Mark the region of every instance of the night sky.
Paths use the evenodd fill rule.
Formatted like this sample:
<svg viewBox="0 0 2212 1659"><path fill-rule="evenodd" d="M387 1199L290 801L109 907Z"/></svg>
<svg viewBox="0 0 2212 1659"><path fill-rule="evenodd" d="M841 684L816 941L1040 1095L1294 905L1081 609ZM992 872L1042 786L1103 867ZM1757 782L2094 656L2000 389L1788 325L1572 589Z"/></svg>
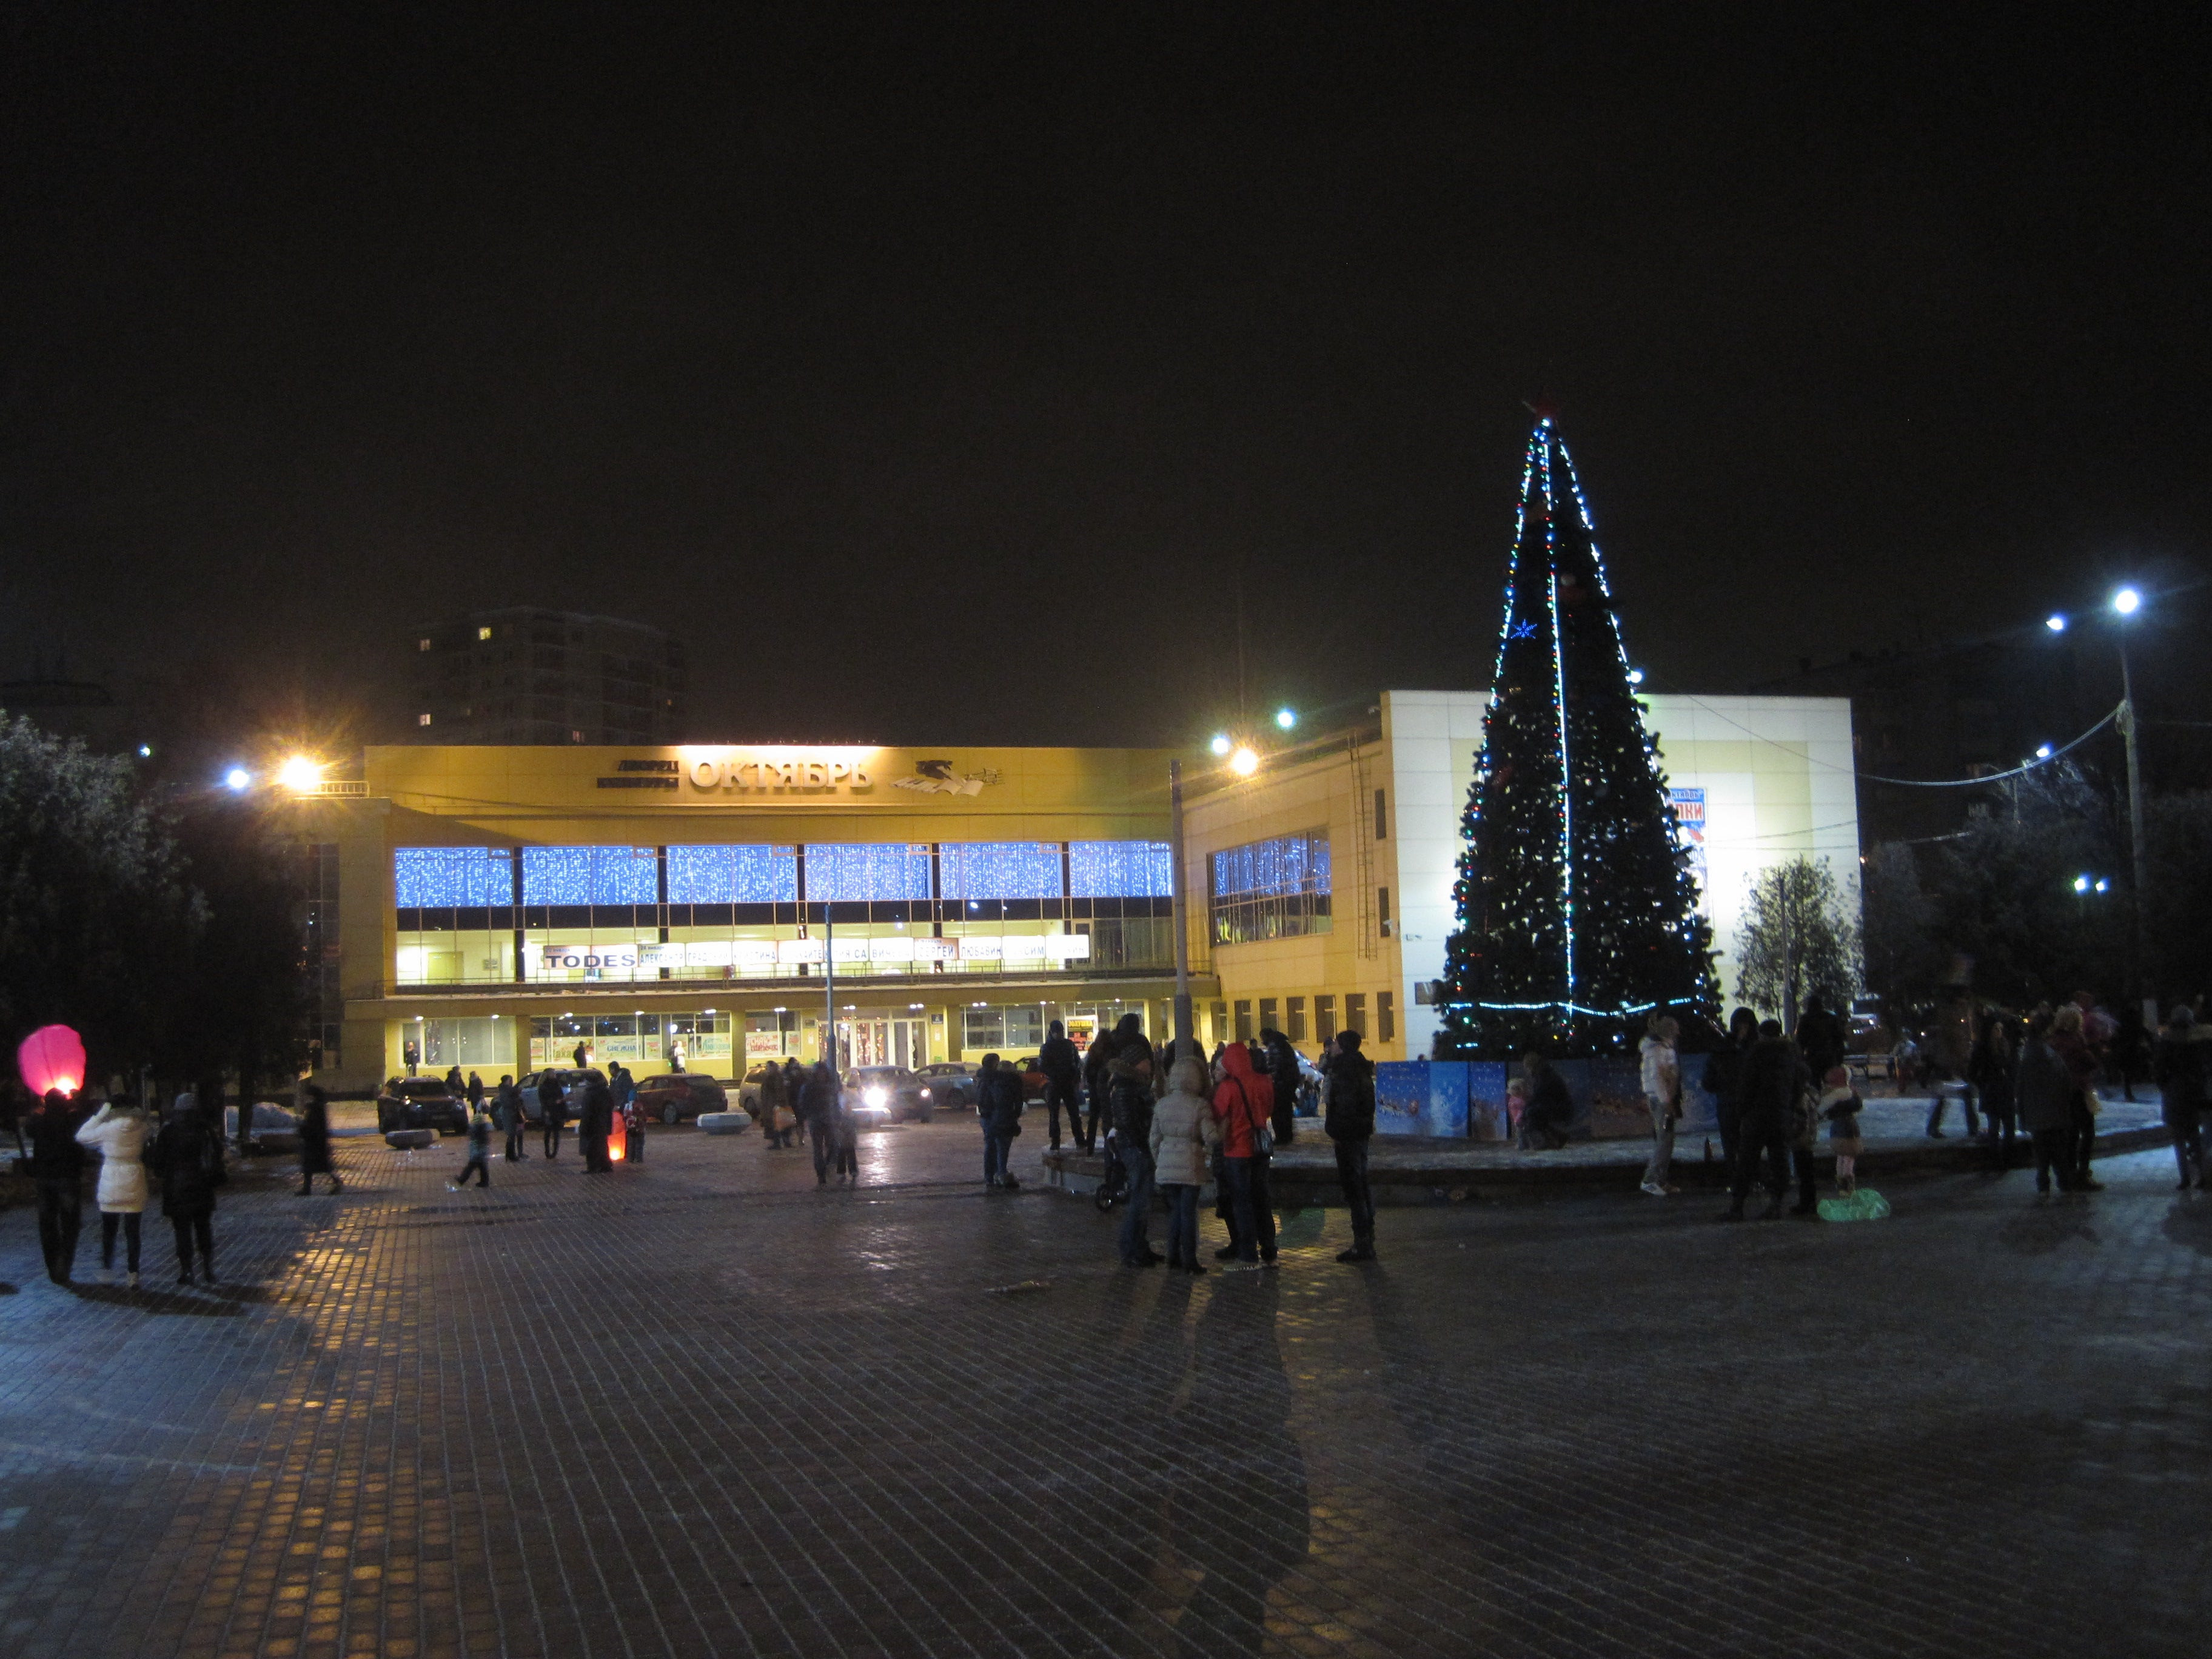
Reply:
<svg viewBox="0 0 2212 1659"><path fill-rule="evenodd" d="M1814 658L2027 624L2122 574L2193 580L2212 528L2207 64L2197 9L1879 11L1876 8L1103 6L706 8L650 21L639 9L8 5L0 61L0 672L66 645L72 672L118 677L216 659L301 678L324 701L388 708L415 625L507 602L610 612L673 629L690 647L696 737L1122 743L1199 736L1233 711L1241 580L1254 703L1356 713L1380 685L1480 685L1489 667L1528 398L1554 398L1595 507L1632 653L1665 684L1728 691Z"/></svg>

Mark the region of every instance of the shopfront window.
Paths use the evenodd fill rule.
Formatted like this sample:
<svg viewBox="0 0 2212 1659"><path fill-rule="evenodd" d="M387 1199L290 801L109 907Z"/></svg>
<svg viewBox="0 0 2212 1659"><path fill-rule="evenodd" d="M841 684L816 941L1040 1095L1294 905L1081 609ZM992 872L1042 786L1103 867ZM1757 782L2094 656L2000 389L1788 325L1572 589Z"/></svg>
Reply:
<svg viewBox="0 0 2212 1659"><path fill-rule="evenodd" d="M1326 830L1316 830L1260 841L1217 851L1209 860L1210 908L1215 944L1226 945L1264 939L1328 933L1332 927L1330 848Z"/></svg>
<svg viewBox="0 0 2212 1659"><path fill-rule="evenodd" d="M394 853L396 903L400 909L511 906L514 902L513 856L510 849L468 847L398 848Z"/></svg>
<svg viewBox="0 0 2212 1659"><path fill-rule="evenodd" d="M652 906L659 902L658 850L650 847L525 847L521 851L523 902L526 906Z"/></svg>
<svg viewBox="0 0 2212 1659"><path fill-rule="evenodd" d="M669 902L676 905L796 904L798 898L798 863L795 846L733 845L670 847L667 850Z"/></svg>
<svg viewBox="0 0 2212 1659"><path fill-rule="evenodd" d="M932 896L931 850L927 845L897 843L809 844L805 849L805 895L809 903L927 902Z"/></svg>

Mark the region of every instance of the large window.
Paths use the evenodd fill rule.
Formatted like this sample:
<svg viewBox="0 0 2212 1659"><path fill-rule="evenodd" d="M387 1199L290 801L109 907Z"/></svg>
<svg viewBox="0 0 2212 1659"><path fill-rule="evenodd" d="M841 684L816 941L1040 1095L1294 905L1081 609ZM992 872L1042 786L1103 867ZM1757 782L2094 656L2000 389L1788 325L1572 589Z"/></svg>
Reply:
<svg viewBox="0 0 2212 1659"><path fill-rule="evenodd" d="M1331 877L1329 841L1325 829L1259 841L1218 851L1209 860L1210 905L1214 942L1224 945L1279 938L1326 933L1331 930Z"/></svg>
<svg viewBox="0 0 2212 1659"><path fill-rule="evenodd" d="M927 844L885 843L854 843L848 844L810 844L805 848L806 897L809 903L926 902L932 898L931 849Z"/></svg>
<svg viewBox="0 0 2212 1659"><path fill-rule="evenodd" d="M744 904L796 903L798 898L797 849L793 846L732 845L672 846L667 848L668 895L671 904Z"/></svg>
<svg viewBox="0 0 2212 1659"><path fill-rule="evenodd" d="M1063 895L1061 844L1055 842L1005 842L945 843L939 849L942 896L948 900L981 901L1056 899Z"/></svg>
<svg viewBox="0 0 2212 1659"><path fill-rule="evenodd" d="M1073 842L1069 846L1070 894L1076 898L1172 898L1172 854L1169 842L1119 841L1115 842Z"/></svg>
<svg viewBox="0 0 2212 1659"><path fill-rule="evenodd" d="M509 849L471 847L397 848L394 855L396 902L399 908L509 907L514 902L512 854Z"/></svg>
<svg viewBox="0 0 2212 1659"><path fill-rule="evenodd" d="M522 849L523 903L532 906L653 906L659 901L657 849L649 847L526 847Z"/></svg>

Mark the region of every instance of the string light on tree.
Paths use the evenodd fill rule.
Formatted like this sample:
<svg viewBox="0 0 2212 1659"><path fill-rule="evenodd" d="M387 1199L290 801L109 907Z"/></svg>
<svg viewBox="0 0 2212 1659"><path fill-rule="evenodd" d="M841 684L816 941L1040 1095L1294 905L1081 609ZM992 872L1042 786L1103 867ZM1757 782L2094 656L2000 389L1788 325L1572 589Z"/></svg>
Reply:
<svg viewBox="0 0 2212 1659"><path fill-rule="evenodd" d="M1464 846L1455 892L1459 923L1448 953L1438 1054L1507 1059L1533 1047L1583 1055L1630 1048L1646 1013L1662 1006L1711 1016L1718 1011L1709 924L1700 916L1659 761L1635 696L1644 676L1628 664L1586 498L1551 410L1539 409L1524 462L1490 704L1462 830Z"/></svg>

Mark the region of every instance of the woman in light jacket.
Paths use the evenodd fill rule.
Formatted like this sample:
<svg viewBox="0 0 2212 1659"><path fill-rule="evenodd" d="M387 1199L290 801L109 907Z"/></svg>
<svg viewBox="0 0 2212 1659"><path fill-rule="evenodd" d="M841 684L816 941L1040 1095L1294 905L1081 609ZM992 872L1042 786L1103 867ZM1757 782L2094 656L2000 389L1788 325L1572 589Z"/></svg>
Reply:
<svg viewBox="0 0 2212 1659"><path fill-rule="evenodd" d="M1205 1097L1206 1069L1194 1056L1177 1060L1169 1072L1170 1091L1154 1107L1149 1139L1156 1182L1169 1206L1167 1266L1195 1274L1206 1272L1197 1255L1197 1212L1200 1191L1207 1178L1212 1151L1219 1144L1220 1135L1210 1103Z"/></svg>
<svg viewBox="0 0 2212 1659"><path fill-rule="evenodd" d="M76 1133L79 1143L98 1150L103 1158L95 1195L102 1228L101 1253L103 1279L111 1272L118 1224L125 1237L128 1284L135 1289L139 1283L142 1218L149 1194L143 1155L149 1128L147 1116L126 1097L112 1097Z"/></svg>

